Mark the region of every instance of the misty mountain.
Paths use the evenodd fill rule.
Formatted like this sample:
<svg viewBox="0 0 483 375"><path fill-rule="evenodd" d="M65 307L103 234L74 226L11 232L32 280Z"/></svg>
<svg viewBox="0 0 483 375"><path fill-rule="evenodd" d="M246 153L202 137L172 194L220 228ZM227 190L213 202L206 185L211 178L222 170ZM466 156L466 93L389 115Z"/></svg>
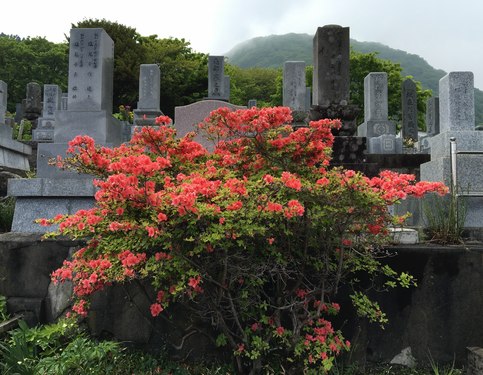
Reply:
<svg viewBox="0 0 483 375"><path fill-rule="evenodd" d="M313 65L313 35L291 33L289 34L252 38L237 45L225 54L230 64L246 68L251 67L261 67L282 68L285 61L305 61L307 65ZM361 42L351 39L351 49L361 53L377 52L379 58L391 61L400 64L403 76L412 76L415 80L420 81L423 87L432 90L434 95L438 95L439 80L447 73L443 70L434 68L422 57L375 42ZM483 123L483 91L475 88L475 112L477 124Z"/></svg>

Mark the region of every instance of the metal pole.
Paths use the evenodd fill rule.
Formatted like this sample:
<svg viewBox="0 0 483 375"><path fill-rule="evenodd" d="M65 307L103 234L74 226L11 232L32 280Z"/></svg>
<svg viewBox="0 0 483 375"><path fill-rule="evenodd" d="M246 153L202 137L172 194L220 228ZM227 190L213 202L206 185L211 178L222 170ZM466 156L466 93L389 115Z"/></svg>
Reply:
<svg viewBox="0 0 483 375"><path fill-rule="evenodd" d="M451 170L451 190L452 194L456 194L457 192L457 179L456 152L456 141L455 137L451 137L450 140L450 148Z"/></svg>
<svg viewBox="0 0 483 375"><path fill-rule="evenodd" d="M459 216L458 213L458 205L457 182L457 165L456 161L457 157L456 145L456 141L455 137L450 137L450 150L451 172L451 191L452 197L450 198L455 205L454 209L455 213L456 225L458 225Z"/></svg>

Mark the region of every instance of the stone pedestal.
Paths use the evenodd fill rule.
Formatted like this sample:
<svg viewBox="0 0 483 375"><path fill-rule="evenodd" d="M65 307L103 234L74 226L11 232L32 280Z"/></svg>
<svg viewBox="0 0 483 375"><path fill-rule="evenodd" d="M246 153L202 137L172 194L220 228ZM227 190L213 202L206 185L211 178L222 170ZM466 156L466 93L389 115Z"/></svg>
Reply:
<svg viewBox="0 0 483 375"><path fill-rule="evenodd" d="M483 133L475 129L474 95L473 76L472 72L451 72L440 80L439 88L440 127L441 133L429 138L429 144L431 152L431 161L421 165L421 179L429 181L443 181L447 186L451 186L451 169L450 138L456 138L456 151L483 152ZM462 154L456 156L457 182L457 189L460 194L474 193L483 194L483 155L476 155ZM483 197L459 197L466 202L466 216L464 224L465 229L483 228Z"/></svg>
<svg viewBox="0 0 483 375"><path fill-rule="evenodd" d="M316 121L322 119L340 119L342 123L342 127L340 129L331 131L336 136L353 136L355 133L357 128L356 123L356 118L360 112L359 107L355 105L343 104L333 104L329 105L313 105L310 110L309 115L310 121Z"/></svg>

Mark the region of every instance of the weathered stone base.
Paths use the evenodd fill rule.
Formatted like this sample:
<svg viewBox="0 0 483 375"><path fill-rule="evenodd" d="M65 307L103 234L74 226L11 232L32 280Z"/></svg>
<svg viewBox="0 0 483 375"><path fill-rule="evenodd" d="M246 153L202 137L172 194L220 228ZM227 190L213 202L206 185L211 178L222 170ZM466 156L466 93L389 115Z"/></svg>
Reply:
<svg viewBox="0 0 483 375"><path fill-rule="evenodd" d="M61 266L63 262L75 248L82 244L82 242L62 239L52 240L42 238L40 233L5 233L0 235L0 295L7 297L7 310L12 315L21 313L29 325L52 322L62 314L70 297L70 291L61 288L61 292L53 293L55 287L51 283L50 275L53 271Z"/></svg>

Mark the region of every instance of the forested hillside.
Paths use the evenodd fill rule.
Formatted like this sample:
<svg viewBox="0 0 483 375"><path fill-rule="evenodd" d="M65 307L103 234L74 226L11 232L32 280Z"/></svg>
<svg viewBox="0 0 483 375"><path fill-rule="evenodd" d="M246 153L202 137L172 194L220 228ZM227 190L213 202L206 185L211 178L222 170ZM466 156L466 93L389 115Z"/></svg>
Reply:
<svg viewBox="0 0 483 375"><path fill-rule="evenodd" d="M313 56L312 49L313 37L307 34L299 34L292 33L283 35L273 35L265 37L259 37L248 40L239 44L225 54L228 58L229 63L242 67L266 67L277 68L282 67L285 61L305 61L307 65L312 65ZM420 56L400 50L394 49L382 44L373 42L361 42L351 39L351 47L355 51L363 53L377 52L379 58L389 60L395 63L399 63L403 70L402 75L412 76L416 80L421 82L424 88L432 90L433 95L437 95L439 79L447 73L443 70L434 68ZM475 88L475 108L477 124L483 124L483 91Z"/></svg>

